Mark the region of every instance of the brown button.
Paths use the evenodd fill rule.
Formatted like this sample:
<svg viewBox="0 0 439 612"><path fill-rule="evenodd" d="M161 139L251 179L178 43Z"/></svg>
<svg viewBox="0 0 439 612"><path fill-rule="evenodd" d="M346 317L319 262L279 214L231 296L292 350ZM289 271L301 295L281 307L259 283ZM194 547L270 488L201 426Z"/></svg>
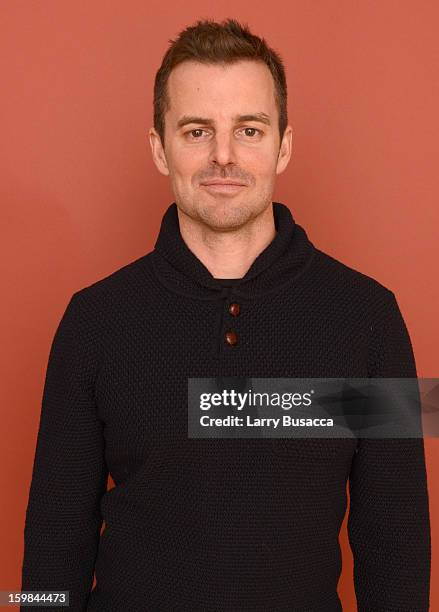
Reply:
<svg viewBox="0 0 439 612"><path fill-rule="evenodd" d="M231 303L229 307L229 313L234 316L235 316L239 315L240 311L240 304L236 303Z"/></svg>
<svg viewBox="0 0 439 612"><path fill-rule="evenodd" d="M235 332L233 331L229 331L225 333L225 338L226 342L230 345L235 345L237 342L237 336Z"/></svg>

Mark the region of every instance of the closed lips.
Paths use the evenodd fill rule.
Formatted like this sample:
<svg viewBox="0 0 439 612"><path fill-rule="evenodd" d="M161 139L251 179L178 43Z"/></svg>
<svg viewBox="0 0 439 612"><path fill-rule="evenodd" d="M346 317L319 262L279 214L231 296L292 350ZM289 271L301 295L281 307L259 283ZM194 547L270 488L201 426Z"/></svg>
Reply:
<svg viewBox="0 0 439 612"><path fill-rule="evenodd" d="M213 181L211 182L201 183L204 185L227 185L244 186L244 184L237 182L229 182L231 181L225 182L217 181Z"/></svg>

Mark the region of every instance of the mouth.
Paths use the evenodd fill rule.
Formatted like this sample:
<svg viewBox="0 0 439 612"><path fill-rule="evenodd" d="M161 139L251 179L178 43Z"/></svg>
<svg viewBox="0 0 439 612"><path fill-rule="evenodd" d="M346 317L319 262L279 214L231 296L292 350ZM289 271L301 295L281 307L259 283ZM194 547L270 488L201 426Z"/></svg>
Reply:
<svg viewBox="0 0 439 612"><path fill-rule="evenodd" d="M202 187L208 191L214 193L230 194L234 194L242 189L247 186L243 184L222 182L211 183L201 184Z"/></svg>

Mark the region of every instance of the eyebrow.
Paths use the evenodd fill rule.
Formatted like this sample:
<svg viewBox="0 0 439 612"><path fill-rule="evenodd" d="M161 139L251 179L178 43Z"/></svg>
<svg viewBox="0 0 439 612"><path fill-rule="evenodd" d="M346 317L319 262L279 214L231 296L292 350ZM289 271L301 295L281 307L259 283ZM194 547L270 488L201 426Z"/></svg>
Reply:
<svg viewBox="0 0 439 612"><path fill-rule="evenodd" d="M237 123L252 121L261 122L267 125L271 125L269 116L266 113L260 112L253 114L238 115L234 117L234 118ZM214 121L213 119L196 116L192 116L184 115L177 123L177 130L184 126L192 123L196 124L209 125L213 125Z"/></svg>

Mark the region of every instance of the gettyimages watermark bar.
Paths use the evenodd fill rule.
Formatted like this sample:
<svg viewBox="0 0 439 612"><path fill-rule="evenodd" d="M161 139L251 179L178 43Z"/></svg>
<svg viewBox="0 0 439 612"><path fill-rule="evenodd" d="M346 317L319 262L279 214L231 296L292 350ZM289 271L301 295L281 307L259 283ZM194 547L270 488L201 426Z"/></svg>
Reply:
<svg viewBox="0 0 439 612"><path fill-rule="evenodd" d="M406 438L439 437L439 378L273 378L212 377L208 378L188 378L188 438L234 438L238 437L263 438Z"/></svg>

